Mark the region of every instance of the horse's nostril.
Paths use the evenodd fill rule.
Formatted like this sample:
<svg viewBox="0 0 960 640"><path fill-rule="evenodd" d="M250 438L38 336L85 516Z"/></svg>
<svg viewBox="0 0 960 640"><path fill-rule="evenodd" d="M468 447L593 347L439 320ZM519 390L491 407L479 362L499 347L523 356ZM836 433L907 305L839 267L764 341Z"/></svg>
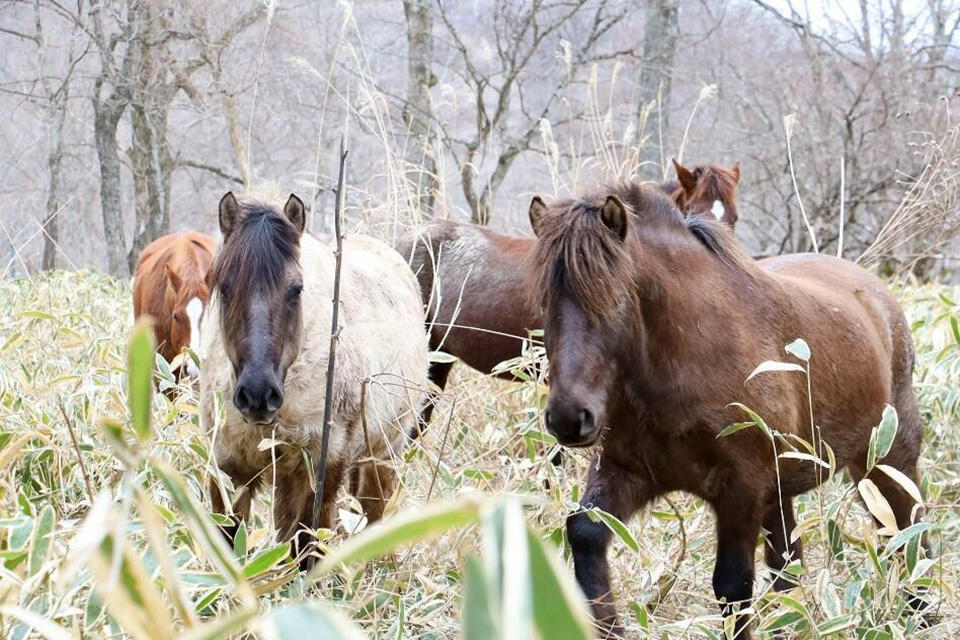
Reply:
<svg viewBox="0 0 960 640"><path fill-rule="evenodd" d="M234 403L238 410L242 411L250 407L250 400L247 394L244 386L239 386L235 394Z"/></svg>
<svg viewBox="0 0 960 640"><path fill-rule="evenodd" d="M595 420L594 415L589 409L581 409L580 414L580 431L581 435L585 435L591 432L595 425Z"/></svg>
<svg viewBox="0 0 960 640"><path fill-rule="evenodd" d="M281 390L276 387L272 386L267 393L266 402L266 406L269 411L278 411L281 407L283 403L283 394Z"/></svg>
<svg viewBox="0 0 960 640"><path fill-rule="evenodd" d="M551 429L550 411L546 410L544 414L544 420L546 428L549 430Z"/></svg>

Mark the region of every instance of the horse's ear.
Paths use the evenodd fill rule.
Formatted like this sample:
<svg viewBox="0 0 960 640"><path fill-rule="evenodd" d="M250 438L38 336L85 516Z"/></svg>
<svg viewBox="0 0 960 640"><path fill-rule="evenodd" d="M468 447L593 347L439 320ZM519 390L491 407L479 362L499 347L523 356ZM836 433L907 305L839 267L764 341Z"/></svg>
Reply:
<svg viewBox="0 0 960 640"><path fill-rule="evenodd" d="M221 199L219 205L219 223L220 229L225 238L233 231L239 221L240 213L240 206L232 191L226 193Z"/></svg>
<svg viewBox="0 0 960 640"><path fill-rule="evenodd" d="M163 266L169 290L170 288L175 295L179 291L182 285L182 279L178 273L170 268L168 263Z"/></svg>
<svg viewBox="0 0 960 640"><path fill-rule="evenodd" d="M541 225L543 221L543 217L547 210L547 208L543 200L538 196L534 196L531 201L529 211L529 217L531 225L535 235L539 236L541 231Z"/></svg>
<svg viewBox="0 0 960 640"><path fill-rule="evenodd" d="M306 221L304 204L300 198L291 193L284 207L284 215L295 227L300 234L304 231Z"/></svg>
<svg viewBox="0 0 960 640"><path fill-rule="evenodd" d="M676 159L672 159L677 175L678 180L686 194L690 195L695 191L697 182L696 178L691 171L679 163Z"/></svg>
<svg viewBox="0 0 960 640"><path fill-rule="evenodd" d="M604 225L616 234L621 241L626 238L628 229L628 216L624 205L616 196L610 195L606 200L600 212L601 219Z"/></svg>
<svg viewBox="0 0 960 640"><path fill-rule="evenodd" d="M739 183L741 176L741 164L738 160L731 168L731 172L733 176L736 183Z"/></svg>

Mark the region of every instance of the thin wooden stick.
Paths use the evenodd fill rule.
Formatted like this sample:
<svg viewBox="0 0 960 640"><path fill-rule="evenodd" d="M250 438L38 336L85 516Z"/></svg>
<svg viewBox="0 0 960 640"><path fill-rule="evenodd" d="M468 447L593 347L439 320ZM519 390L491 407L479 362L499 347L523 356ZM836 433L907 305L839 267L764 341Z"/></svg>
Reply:
<svg viewBox="0 0 960 640"><path fill-rule="evenodd" d="M342 255L342 210L345 168L347 152L344 147L344 139L341 135L340 144L340 158L334 217L336 242L332 321L331 333L326 376L326 390L323 419L320 459L316 469L315 496L311 523L314 530L319 529L324 493L324 486L327 462L335 364L336 348L338 343L340 330L339 323L339 313ZM311 556L309 562L311 569L315 562L316 556Z"/></svg>
<svg viewBox="0 0 960 640"><path fill-rule="evenodd" d="M88 495L92 505L95 500L95 494L83 460L81 451L73 424L69 417L61 399L58 402L61 413L64 419L75 450L77 455L79 465L83 479L85 483Z"/></svg>

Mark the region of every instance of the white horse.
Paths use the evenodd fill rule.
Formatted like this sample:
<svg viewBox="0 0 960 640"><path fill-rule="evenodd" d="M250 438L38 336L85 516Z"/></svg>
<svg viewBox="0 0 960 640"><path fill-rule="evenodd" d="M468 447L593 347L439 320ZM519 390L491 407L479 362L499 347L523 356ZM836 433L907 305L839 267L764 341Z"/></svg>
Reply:
<svg viewBox="0 0 960 640"><path fill-rule="evenodd" d="M238 493L231 502L239 517L248 519L252 498L264 479L275 481L274 517L279 540L293 539L300 553L308 541L314 493L302 449L309 451L315 466L319 461L329 348L335 263L334 249L304 232L305 214L302 201L292 194L283 209L257 200L240 200L228 192L220 202L219 221L224 241L213 266L211 299L203 333L200 406L202 424L213 439L213 450L219 468L230 477ZM328 457L320 526L332 527L338 488L349 477L351 492L359 499L369 522L379 519L395 485L395 475L386 461L402 450L424 396L428 360L423 308L416 280L403 259L389 247L368 237L348 236L343 241L340 328L336 355ZM222 513L227 505L217 481L210 481L214 509ZM216 393L222 392L225 419L218 425ZM272 446L260 446L265 439L273 440Z"/></svg>

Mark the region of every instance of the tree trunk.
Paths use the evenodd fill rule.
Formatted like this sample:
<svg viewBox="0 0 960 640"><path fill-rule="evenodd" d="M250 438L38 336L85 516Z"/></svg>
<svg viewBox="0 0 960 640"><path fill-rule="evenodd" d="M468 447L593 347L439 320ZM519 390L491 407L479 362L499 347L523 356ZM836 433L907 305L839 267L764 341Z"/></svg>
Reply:
<svg viewBox="0 0 960 640"><path fill-rule="evenodd" d="M123 226L121 203L120 162L117 147L117 126L126 104L102 104L94 97L95 123L95 142L99 161L100 175L100 196L109 274L116 277L125 277L131 275L126 258L126 244Z"/></svg>
<svg viewBox="0 0 960 640"><path fill-rule="evenodd" d="M649 0L644 34L642 69L639 82L638 126L637 131L638 141L647 136L640 149L640 174L647 180L662 180L665 163L663 144L667 132L672 72L679 30L678 13L678 0Z"/></svg>
<svg viewBox="0 0 960 640"><path fill-rule="evenodd" d="M427 215L431 215L436 194L436 161L434 156L432 140L433 108L430 89L437 81L431 69L433 48L432 27L432 0L404 0L404 9L407 25L408 69L407 97L404 114L408 132L405 155L407 182L412 191L411 204Z"/></svg>
<svg viewBox="0 0 960 640"><path fill-rule="evenodd" d="M53 97L48 105L47 138L49 178L45 217L43 221L44 237L44 244L41 267L44 271L58 268L58 258L59 228L57 217L63 204L62 187L63 131L65 121L68 92L67 85L65 81L62 90Z"/></svg>
<svg viewBox="0 0 960 640"><path fill-rule="evenodd" d="M169 230L169 209L167 201L168 187L168 163L164 161L167 154L165 139L167 101L155 106L148 95L146 105L138 105L133 108L131 116L132 128L132 147L130 153L134 179L135 201L135 229L133 242L127 257L129 267L132 272L144 248Z"/></svg>

